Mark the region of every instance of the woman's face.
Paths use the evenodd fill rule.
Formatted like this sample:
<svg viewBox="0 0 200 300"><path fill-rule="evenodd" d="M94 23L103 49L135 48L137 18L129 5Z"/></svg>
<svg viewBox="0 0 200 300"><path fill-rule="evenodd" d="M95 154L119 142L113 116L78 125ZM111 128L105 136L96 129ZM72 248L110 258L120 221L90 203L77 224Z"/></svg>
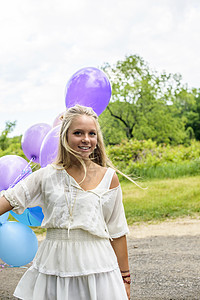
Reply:
<svg viewBox="0 0 200 300"><path fill-rule="evenodd" d="M95 122L93 118L85 115L82 115L75 118L74 119L71 124L68 130L67 138L68 144L72 149L79 153L79 154L83 159L85 158L89 158L89 156L94 150L97 144L97 130Z"/></svg>

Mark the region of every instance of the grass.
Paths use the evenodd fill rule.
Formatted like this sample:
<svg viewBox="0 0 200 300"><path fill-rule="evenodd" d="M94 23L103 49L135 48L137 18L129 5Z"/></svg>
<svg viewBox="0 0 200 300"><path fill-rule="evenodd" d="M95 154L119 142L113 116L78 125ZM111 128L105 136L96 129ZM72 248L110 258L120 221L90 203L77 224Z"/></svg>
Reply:
<svg viewBox="0 0 200 300"><path fill-rule="evenodd" d="M200 175L200 159L196 159L196 160L187 161L183 161L179 163L170 162L166 162L159 165L152 166L146 165L134 164L130 166L127 167L127 169L123 170L125 174L133 174L136 176L148 179L163 179L167 178L176 179L176 178L188 176L188 177L192 176L196 176ZM123 178L122 176L121 179Z"/></svg>
<svg viewBox="0 0 200 300"><path fill-rule="evenodd" d="M192 177L184 177L176 179L152 180L143 182L141 185L149 188L146 190L141 189L129 182L122 182L123 198L126 216L129 225L130 225L136 222L161 221L171 218L171 219L179 217L190 216L195 216L200 213L200 176L196 176Z"/></svg>

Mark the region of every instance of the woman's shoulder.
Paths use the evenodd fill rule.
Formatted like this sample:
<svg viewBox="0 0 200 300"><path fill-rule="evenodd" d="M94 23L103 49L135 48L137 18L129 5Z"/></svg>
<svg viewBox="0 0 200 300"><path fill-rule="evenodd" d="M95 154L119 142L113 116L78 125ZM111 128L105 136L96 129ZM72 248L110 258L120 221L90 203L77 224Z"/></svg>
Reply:
<svg viewBox="0 0 200 300"><path fill-rule="evenodd" d="M115 188L119 186L119 180L117 175L114 169L110 167L104 167L97 165L97 167L96 167L98 172L101 172L101 176L102 180L106 179L105 180L110 182L110 187L108 188L112 189Z"/></svg>
<svg viewBox="0 0 200 300"><path fill-rule="evenodd" d="M120 183L119 182L118 176L117 175L115 171L114 173L111 181L110 188L111 189L118 187Z"/></svg>

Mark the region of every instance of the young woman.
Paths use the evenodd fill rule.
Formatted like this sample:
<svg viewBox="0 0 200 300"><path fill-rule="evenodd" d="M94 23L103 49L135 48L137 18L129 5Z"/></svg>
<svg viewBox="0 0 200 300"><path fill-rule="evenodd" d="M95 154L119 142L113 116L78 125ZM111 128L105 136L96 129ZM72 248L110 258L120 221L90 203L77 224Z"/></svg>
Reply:
<svg viewBox="0 0 200 300"><path fill-rule="evenodd" d="M122 201L122 194L118 178L106 155L103 140L98 121L97 116L91 108L76 105L66 111L63 117L60 135L58 155L55 163L36 171L20 182L14 188L0 192L0 215L10 210L20 214L28 207L42 206L44 217L41 227L47 228L46 238L40 246L31 266L23 276L13 295L21 299L34 300L121 300L130 299L130 277L126 236L128 232Z"/></svg>

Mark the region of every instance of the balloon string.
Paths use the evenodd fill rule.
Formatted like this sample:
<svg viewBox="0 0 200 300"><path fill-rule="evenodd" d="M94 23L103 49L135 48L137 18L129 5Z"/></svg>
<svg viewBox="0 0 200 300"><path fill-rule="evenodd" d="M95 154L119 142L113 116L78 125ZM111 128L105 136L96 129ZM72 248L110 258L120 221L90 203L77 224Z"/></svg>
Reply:
<svg viewBox="0 0 200 300"><path fill-rule="evenodd" d="M4 264L0 264L0 272L1 272L6 268L15 268L14 266L6 264L5 262ZM23 268L27 269L29 267L23 266L19 266L21 267L16 267L19 268Z"/></svg>
<svg viewBox="0 0 200 300"><path fill-rule="evenodd" d="M27 169L30 165L35 159L35 157L32 157L28 164L27 164L20 174L14 181L12 184L10 184L9 188L13 188L16 184L30 174L31 174L31 170L27 170Z"/></svg>

